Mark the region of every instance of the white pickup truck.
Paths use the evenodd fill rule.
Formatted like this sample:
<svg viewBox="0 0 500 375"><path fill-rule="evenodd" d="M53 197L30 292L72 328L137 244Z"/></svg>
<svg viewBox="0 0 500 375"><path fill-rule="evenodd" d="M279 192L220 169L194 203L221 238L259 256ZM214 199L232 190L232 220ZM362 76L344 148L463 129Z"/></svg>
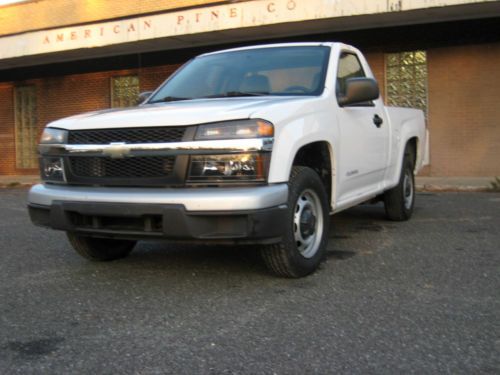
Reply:
<svg viewBox="0 0 500 375"><path fill-rule="evenodd" d="M137 107L88 113L52 122L44 130L39 147L42 184L35 185L29 192L29 213L34 224L66 231L71 244L79 254L92 260L112 260L128 255L139 239L160 239L234 243L259 243L266 265L277 275L299 278L315 271L325 255L331 214L370 200L384 200L387 217L392 220L408 220L412 214L415 199L414 174L422 167L426 136L425 117L420 110L384 107L376 82L364 57L356 48L340 43L294 43L256 46L209 53L196 57L183 66Z"/></svg>

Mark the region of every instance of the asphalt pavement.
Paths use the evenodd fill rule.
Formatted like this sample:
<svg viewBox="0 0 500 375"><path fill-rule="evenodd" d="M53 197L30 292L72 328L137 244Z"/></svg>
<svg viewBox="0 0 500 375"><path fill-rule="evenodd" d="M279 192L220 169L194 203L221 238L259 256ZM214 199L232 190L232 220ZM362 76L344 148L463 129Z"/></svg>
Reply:
<svg viewBox="0 0 500 375"><path fill-rule="evenodd" d="M255 248L181 245L142 241L127 259L106 263L93 263L79 257L70 247L63 233L31 226L25 206L27 189L1 189L0 197L0 374L7 374L412 374L500 374L500 193L419 193L412 221L401 223L385 221L381 204L361 206L334 216L330 233L328 258L319 271L306 278L295 280L277 278L268 273Z"/></svg>

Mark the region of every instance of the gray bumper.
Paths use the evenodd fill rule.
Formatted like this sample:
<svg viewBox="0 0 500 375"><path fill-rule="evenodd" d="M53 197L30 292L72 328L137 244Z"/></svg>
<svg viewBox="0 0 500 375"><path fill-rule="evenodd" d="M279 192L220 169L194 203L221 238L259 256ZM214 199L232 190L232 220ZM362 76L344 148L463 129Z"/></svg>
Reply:
<svg viewBox="0 0 500 375"><path fill-rule="evenodd" d="M287 184L248 188L178 189L147 189L99 188L37 185L31 189L29 197L29 211L32 222L37 225L93 236L136 239L147 238L155 238L229 241L233 242L270 243L280 241L287 222L288 208L286 203L287 195Z"/></svg>
<svg viewBox="0 0 500 375"><path fill-rule="evenodd" d="M61 185L45 185L39 184L32 187L29 193L28 202L35 205L50 206L56 201L100 203L125 203L169 205L182 205L186 211L228 211L257 210L286 204L288 196L288 189L287 184L277 184L265 186L216 188L185 188L181 189L165 188L137 188L85 187Z"/></svg>

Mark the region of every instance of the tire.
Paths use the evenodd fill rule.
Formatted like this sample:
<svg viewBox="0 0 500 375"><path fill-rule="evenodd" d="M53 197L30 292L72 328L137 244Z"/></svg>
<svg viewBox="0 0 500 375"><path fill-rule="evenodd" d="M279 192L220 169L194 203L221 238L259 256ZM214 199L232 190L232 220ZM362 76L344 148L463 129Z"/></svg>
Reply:
<svg viewBox="0 0 500 375"><path fill-rule="evenodd" d="M285 277L298 278L310 274L316 270L325 256L329 227L329 207L328 198L321 180L317 173L308 167L294 166L292 170L288 185L289 189L288 208L286 219L288 223L287 228L280 243L269 245L261 249L262 256L269 270L276 275Z"/></svg>
<svg viewBox="0 0 500 375"><path fill-rule="evenodd" d="M137 241L88 237L75 234L71 232L67 232L67 236L70 243L78 254L87 259L94 261L109 261L124 258L132 251Z"/></svg>
<svg viewBox="0 0 500 375"><path fill-rule="evenodd" d="M397 186L385 192L384 197L384 203L387 219L395 221L405 221L411 218L413 211L415 199L415 187L413 155L412 156L411 148L407 148L403 161L400 179Z"/></svg>

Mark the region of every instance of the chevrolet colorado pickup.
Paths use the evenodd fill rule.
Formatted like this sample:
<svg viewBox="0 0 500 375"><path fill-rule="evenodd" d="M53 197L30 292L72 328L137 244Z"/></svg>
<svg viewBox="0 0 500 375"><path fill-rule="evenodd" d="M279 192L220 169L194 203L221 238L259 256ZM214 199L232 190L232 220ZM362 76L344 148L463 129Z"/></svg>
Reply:
<svg viewBox="0 0 500 375"><path fill-rule="evenodd" d="M326 253L330 215L367 201L383 200L388 220L406 220L411 217L415 199L414 174L422 167L426 140L426 127L423 113L419 110L385 107L379 93L379 88L363 55L354 47L340 43L293 43L254 46L203 54L186 63L136 107L100 111L75 116L49 123L41 136L39 148L42 184L35 185L29 192L29 213L34 224L65 231L70 243L79 254L91 260L112 260L127 256L140 238L260 244L263 260L273 273L286 277L302 277L316 270Z"/></svg>

